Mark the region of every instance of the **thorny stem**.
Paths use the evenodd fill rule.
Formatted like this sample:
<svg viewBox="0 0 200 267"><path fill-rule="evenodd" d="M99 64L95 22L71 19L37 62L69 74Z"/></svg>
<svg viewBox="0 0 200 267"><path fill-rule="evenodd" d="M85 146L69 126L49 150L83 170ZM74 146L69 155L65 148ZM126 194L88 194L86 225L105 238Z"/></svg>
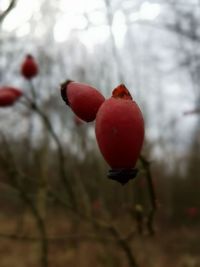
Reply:
<svg viewBox="0 0 200 267"><path fill-rule="evenodd" d="M151 209L148 215L147 222L147 226L149 233L149 234L154 235L155 233L154 227L153 225L155 213L157 208L156 201L156 197L154 188L152 180L152 176L150 168L150 163L145 157L141 155L140 158L140 160L144 169L145 169L147 182L148 184L149 194L151 205Z"/></svg>

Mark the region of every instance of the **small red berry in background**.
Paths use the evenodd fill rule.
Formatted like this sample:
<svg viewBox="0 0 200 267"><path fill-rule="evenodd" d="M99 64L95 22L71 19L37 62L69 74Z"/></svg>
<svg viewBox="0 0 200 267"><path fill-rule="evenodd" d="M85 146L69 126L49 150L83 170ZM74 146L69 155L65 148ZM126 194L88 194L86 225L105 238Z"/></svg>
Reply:
<svg viewBox="0 0 200 267"><path fill-rule="evenodd" d="M196 207L190 207L185 210L185 211L188 217L193 218L197 217L199 213L199 209Z"/></svg>
<svg viewBox="0 0 200 267"><path fill-rule="evenodd" d="M79 83L71 81L67 81L61 85L61 95L66 104L70 106L70 107L77 116L84 121L89 122L95 120L97 112L98 112L99 108L105 100L105 99L101 93L95 88L89 85L83 83Z"/></svg>
<svg viewBox="0 0 200 267"><path fill-rule="evenodd" d="M13 105L23 94L21 90L16 88L5 86L0 88L0 107L8 107Z"/></svg>
<svg viewBox="0 0 200 267"><path fill-rule="evenodd" d="M104 102L99 109L96 119L96 129L95 127L97 141L101 152L107 163L111 166L113 170L119 171L123 170L122 176L128 176L133 174L128 170L133 170L139 157L142 147L144 139L144 122L142 114L139 107L136 103L132 98L127 88L123 85L119 85L113 92L112 97ZM130 178L123 177L117 181L123 184L127 182Z"/></svg>
<svg viewBox="0 0 200 267"><path fill-rule="evenodd" d="M38 65L35 60L33 56L31 55L27 55L21 66L21 72L22 76L25 76L23 77L29 80L35 77L38 73Z"/></svg>

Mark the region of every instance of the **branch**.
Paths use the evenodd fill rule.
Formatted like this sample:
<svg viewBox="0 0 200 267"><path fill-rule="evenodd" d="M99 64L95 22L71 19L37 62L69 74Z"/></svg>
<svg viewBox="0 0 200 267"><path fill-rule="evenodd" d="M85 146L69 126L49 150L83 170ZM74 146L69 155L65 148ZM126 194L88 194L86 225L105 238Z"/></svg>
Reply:
<svg viewBox="0 0 200 267"><path fill-rule="evenodd" d="M82 235L70 234L65 236L51 237L47 237L45 238L46 242L70 242L68 241L72 242L76 241L83 242L92 241L96 242L101 241L105 241L114 242L115 240L111 238L105 237L99 238L101 237L91 234L84 234ZM31 242L39 242L41 241L39 237L31 236L22 236L15 234L8 234L0 233L0 238L5 239L9 239L18 241Z"/></svg>
<svg viewBox="0 0 200 267"><path fill-rule="evenodd" d="M55 142L57 146L59 159L59 168L60 174L62 181L65 186L65 187L68 192L69 197L72 202L75 209L77 209L77 206L74 192L67 176L65 168L65 158L63 148L58 136L54 130L50 121L48 117L45 113L39 106L36 101L36 94L35 89L32 82L30 80L30 86L32 94L32 99L31 99L25 95L24 96L30 105L30 108L39 115L47 129L50 134Z"/></svg>
<svg viewBox="0 0 200 267"><path fill-rule="evenodd" d="M4 22L3 21L10 12L16 5L17 0L16 2L16 0L11 0L10 4L9 5L6 10L3 11L0 15L0 23Z"/></svg>
<svg viewBox="0 0 200 267"><path fill-rule="evenodd" d="M138 267L138 264L137 264L132 252L132 251L127 241L128 240L126 240L120 236L120 234L117 229L113 226L111 225L109 228L109 230L112 235L116 240L118 244L124 252L126 254L129 264L130 267Z"/></svg>
<svg viewBox="0 0 200 267"><path fill-rule="evenodd" d="M156 201L155 191L154 188L152 180L152 176L150 168L150 163L145 157L141 155L140 158L141 163L146 173L146 177L148 185L150 201L151 203L151 209L148 216L147 221L147 227L149 231L150 234L153 235L155 233L153 225L155 213L157 208Z"/></svg>
<svg viewBox="0 0 200 267"><path fill-rule="evenodd" d="M200 112L200 108L195 108L197 109L190 110L183 112L183 115L187 116L185 115L190 115L199 114Z"/></svg>

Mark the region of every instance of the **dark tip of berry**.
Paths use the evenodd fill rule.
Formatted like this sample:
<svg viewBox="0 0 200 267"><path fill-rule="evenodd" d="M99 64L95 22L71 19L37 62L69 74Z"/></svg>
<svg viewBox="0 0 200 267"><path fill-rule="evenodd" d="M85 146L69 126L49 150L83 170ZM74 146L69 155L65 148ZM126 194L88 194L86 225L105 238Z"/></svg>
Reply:
<svg viewBox="0 0 200 267"><path fill-rule="evenodd" d="M130 180L136 177L137 173L138 173L138 169L134 168L130 169L113 169L109 170L108 175L107 175L109 179L115 180L116 181L122 184L123 185L125 184Z"/></svg>
<svg viewBox="0 0 200 267"><path fill-rule="evenodd" d="M29 59L33 59L33 56L31 54L27 54L26 57Z"/></svg>
<svg viewBox="0 0 200 267"><path fill-rule="evenodd" d="M69 104L69 103L67 95L67 87L69 83L74 82L72 80L68 80L64 82L63 82L60 87L61 92L61 96L64 101L68 106Z"/></svg>

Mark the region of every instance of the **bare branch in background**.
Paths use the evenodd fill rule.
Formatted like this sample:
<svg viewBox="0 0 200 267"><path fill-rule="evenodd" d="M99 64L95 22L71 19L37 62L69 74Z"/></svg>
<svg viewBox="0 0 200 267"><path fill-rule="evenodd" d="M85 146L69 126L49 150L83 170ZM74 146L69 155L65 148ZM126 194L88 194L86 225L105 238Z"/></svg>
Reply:
<svg viewBox="0 0 200 267"><path fill-rule="evenodd" d="M8 141L6 137L1 133L1 138L5 148L6 148L6 154L7 154L4 160L6 165L7 163L8 165L8 169L10 180L10 182L14 189L18 191L20 197L25 204L29 207L33 217L34 217L38 232L39 232L40 236L41 256L40 254L41 266L44 267L48 267L48 244L46 234L46 228L45 223L41 216L40 215L34 202L27 193L27 192L22 186L22 182L24 178L23 174L21 172L18 168L13 154ZM9 158L9 162L7 162L7 158Z"/></svg>
<svg viewBox="0 0 200 267"><path fill-rule="evenodd" d="M3 21L10 12L16 5L17 1L15 0L11 0L11 1L7 8L6 7L6 11L5 9L1 14L0 12L0 23L4 22Z"/></svg>
<svg viewBox="0 0 200 267"><path fill-rule="evenodd" d="M183 115L195 115L200 113L200 108L196 108L198 109L189 110L184 112Z"/></svg>
<svg viewBox="0 0 200 267"><path fill-rule="evenodd" d="M154 226L154 218L157 207L156 202L156 197L154 187L153 185L152 176L150 168L150 163L145 157L141 155L140 158L141 163L146 173L146 178L148 185L149 196L151 205L151 209L148 215L147 222L147 229L148 227L149 234L153 235L155 233Z"/></svg>

